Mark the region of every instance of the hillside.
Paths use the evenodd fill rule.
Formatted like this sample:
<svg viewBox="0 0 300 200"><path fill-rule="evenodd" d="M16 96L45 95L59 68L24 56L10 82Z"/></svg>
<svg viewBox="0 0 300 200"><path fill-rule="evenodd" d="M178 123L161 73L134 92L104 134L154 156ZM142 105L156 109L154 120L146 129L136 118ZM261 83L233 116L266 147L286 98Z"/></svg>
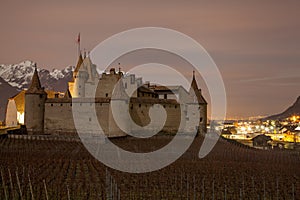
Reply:
<svg viewBox="0 0 300 200"><path fill-rule="evenodd" d="M37 140L29 140L0 138L0 146L1 150L0 163L4 181L0 185L0 199L5 199L4 191L10 191L11 184L15 187L15 199L21 199L21 191L24 199L31 199L29 177L33 186L33 193L35 199L46 199L45 184L50 199L185 199L296 199L300 194L299 168L300 162L298 152L284 151L265 151L242 147L238 145L234 145L220 139L210 153L203 159L198 158L199 149L203 141L203 137L197 137L191 146L180 158L170 165L160 170L147 173L133 174L118 171L106 166L92 157L81 142L72 142ZM153 137L145 139L125 137L110 140L123 149L133 152L151 152L159 149L169 143L172 137ZM143 164L145 168L154 163L149 162L145 155ZM17 177L19 177L21 188L17 190ZM128 164L120 161L116 158L117 165ZM13 199L11 191L8 199ZM100 145L107 145L106 142Z"/></svg>
<svg viewBox="0 0 300 200"><path fill-rule="evenodd" d="M4 80L0 77L0 95L1 93L0 100L0 120L3 120L5 115L7 102L7 99L15 95L19 92L18 88L14 87L9 84Z"/></svg>
<svg viewBox="0 0 300 200"><path fill-rule="evenodd" d="M279 119L283 119L289 117L293 115L300 115L300 96L299 96L293 105L292 105L284 111L281 113L267 117L266 119L272 119L274 120Z"/></svg>

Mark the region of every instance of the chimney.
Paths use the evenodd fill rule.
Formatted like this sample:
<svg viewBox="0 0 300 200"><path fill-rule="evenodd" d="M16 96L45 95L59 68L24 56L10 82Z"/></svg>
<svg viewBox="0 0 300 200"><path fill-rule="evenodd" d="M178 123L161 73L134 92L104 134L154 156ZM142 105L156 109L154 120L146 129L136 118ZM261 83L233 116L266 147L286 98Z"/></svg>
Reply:
<svg viewBox="0 0 300 200"><path fill-rule="evenodd" d="M110 74L115 74L115 68L111 68L110 70Z"/></svg>

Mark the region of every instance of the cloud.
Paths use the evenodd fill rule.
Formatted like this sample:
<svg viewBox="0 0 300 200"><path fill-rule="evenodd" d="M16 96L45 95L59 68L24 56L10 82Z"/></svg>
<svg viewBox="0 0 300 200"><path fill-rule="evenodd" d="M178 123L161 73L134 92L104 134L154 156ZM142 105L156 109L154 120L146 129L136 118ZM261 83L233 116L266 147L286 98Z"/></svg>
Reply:
<svg viewBox="0 0 300 200"><path fill-rule="evenodd" d="M286 76L266 77L254 78L250 79L246 79L238 80L241 82L257 82L274 81L292 81L299 82L300 84L300 75L284 75Z"/></svg>

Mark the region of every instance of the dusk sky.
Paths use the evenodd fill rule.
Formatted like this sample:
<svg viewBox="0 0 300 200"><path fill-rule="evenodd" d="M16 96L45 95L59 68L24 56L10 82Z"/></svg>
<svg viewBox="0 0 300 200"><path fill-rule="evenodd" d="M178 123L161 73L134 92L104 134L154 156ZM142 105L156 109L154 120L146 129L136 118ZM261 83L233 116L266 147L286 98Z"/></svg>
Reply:
<svg viewBox="0 0 300 200"><path fill-rule="evenodd" d="M81 46L87 50L91 50L99 43L112 35L132 28L152 26L174 29L191 37L201 44L209 53L221 72L224 80L228 104L228 117L244 117L279 113L294 102L300 93L300 2L275 0L265 1L254 0L250 1L131 1L75 1L71 0L59 1L1 1L0 13L1 35L0 64L9 64L18 63L25 60L31 60L37 62L40 67L49 69L56 68L62 69L70 65L75 65L77 60L77 52L76 39L79 32L81 33ZM208 95L206 90L203 95Z"/></svg>

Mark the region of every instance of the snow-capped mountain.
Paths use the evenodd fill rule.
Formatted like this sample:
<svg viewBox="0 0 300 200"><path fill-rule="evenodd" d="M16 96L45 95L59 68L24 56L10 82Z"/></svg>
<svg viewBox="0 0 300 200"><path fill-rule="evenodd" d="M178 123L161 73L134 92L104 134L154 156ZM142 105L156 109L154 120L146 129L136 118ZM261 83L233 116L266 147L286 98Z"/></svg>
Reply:
<svg viewBox="0 0 300 200"><path fill-rule="evenodd" d="M7 65L3 64L0 64L0 120L4 120L5 111L7 103L7 99L15 95L20 91L27 88L31 82L32 76L33 76L35 63L31 61L25 61L18 64L11 64ZM72 72L75 68L73 66L69 66L62 70L54 69L51 71L44 69L38 67L38 71L40 79L42 85L45 89L63 92L67 90L68 86L68 82L72 80Z"/></svg>
<svg viewBox="0 0 300 200"><path fill-rule="evenodd" d="M18 64L10 64L8 65L0 64L0 77L13 87L15 87L21 90L27 88L31 81L32 76L34 72L34 67L35 63L31 61L25 61ZM67 82L71 80L72 72L74 68L73 66L69 66L62 70L54 69L51 71L45 69L39 68L38 69L39 76L42 84L46 89L60 91L64 92L67 88Z"/></svg>

